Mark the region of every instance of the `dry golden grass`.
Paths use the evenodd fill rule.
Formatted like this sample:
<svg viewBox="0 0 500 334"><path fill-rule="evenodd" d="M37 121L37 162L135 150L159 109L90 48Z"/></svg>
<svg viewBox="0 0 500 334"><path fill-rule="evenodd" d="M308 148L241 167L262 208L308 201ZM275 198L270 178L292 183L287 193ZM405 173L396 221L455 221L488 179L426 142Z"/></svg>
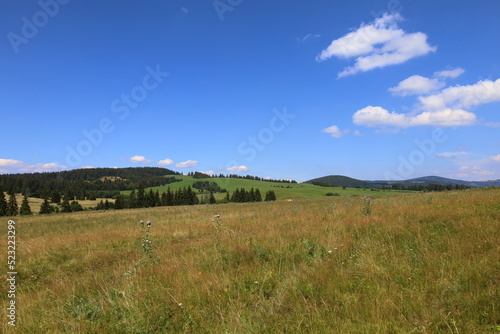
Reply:
<svg viewBox="0 0 500 334"><path fill-rule="evenodd" d="M498 283L500 276L500 190L476 190L433 194L407 194L374 198L370 216L363 214L363 200L358 197L287 201L267 203L158 208L17 217L17 289L18 319L15 331L6 324L6 309L2 307L2 331L21 333L499 333L500 323L500 297ZM151 220L152 251L144 251L141 245L142 230L139 220ZM3 306L8 302L4 292L0 297ZM222 217L218 220L213 217L219 211ZM2 240L2 247L6 250L6 240Z"/></svg>

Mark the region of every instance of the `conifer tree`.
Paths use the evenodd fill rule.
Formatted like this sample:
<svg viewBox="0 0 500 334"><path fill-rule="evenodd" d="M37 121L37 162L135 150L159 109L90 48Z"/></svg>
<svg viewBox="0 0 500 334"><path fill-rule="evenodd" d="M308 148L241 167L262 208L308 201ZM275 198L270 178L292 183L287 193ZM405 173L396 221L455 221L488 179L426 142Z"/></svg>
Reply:
<svg viewBox="0 0 500 334"><path fill-rule="evenodd" d="M216 200L214 196L212 191L211 190L209 200L209 204L216 204Z"/></svg>
<svg viewBox="0 0 500 334"><path fill-rule="evenodd" d="M157 189L154 194L154 202L155 200L154 206L160 206L162 205L160 197L159 192Z"/></svg>
<svg viewBox="0 0 500 334"><path fill-rule="evenodd" d="M72 213L73 212L83 211L83 207L75 200L70 203Z"/></svg>
<svg viewBox="0 0 500 334"><path fill-rule="evenodd" d="M130 193L128 199L128 207L131 208L136 208L137 206L137 199L135 189L133 189Z"/></svg>
<svg viewBox="0 0 500 334"><path fill-rule="evenodd" d="M138 208L142 208L146 206L146 202L145 191L144 186L141 184L140 183L137 195L137 200L138 204L137 206Z"/></svg>
<svg viewBox="0 0 500 334"><path fill-rule="evenodd" d="M51 202L54 203L59 204L61 201L61 196L59 192L55 190L53 191L52 192L50 198L51 196Z"/></svg>
<svg viewBox="0 0 500 334"><path fill-rule="evenodd" d="M255 191L255 201L259 202L262 201L262 197L259 189L257 188Z"/></svg>
<svg viewBox="0 0 500 334"><path fill-rule="evenodd" d="M50 204L47 197L46 197L41 205L40 209L39 214L50 214L54 209Z"/></svg>
<svg viewBox="0 0 500 334"><path fill-rule="evenodd" d="M71 207L69 200L65 197L62 202L61 205L61 213L68 213L72 212Z"/></svg>
<svg viewBox="0 0 500 334"><path fill-rule="evenodd" d="M248 201L250 202L254 202L256 201L255 196L255 191L253 187L252 187L250 191L249 193L248 191Z"/></svg>
<svg viewBox="0 0 500 334"><path fill-rule="evenodd" d="M166 197L166 202L164 202L164 205L168 206L172 206L174 203L174 196L170 188L170 187L167 188Z"/></svg>
<svg viewBox="0 0 500 334"><path fill-rule="evenodd" d="M19 215L18 214L18 206L15 194L13 193L11 193L9 197L9 200L7 208L8 214L8 215L13 216Z"/></svg>
<svg viewBox="0 0 500 334"><path fill-rule="evenodd" d="M114 205L114 209L117 210L124 209L125 207L125 201L123 195L117 195L116 200Z"/></svg>
<svg viewBox="0 0 500 334"><path fill-rule="evenodd" d="M8 208L7 203L3 189L0 188L0 216L6 216L7 214Z"/></svg>
<svg viewBox="0 0 500 334"><path fill-rule="evenodd" d="M32 212L29 203L27 194L25 194L21 205L20 211L20 215L32 215Z"/></svg>

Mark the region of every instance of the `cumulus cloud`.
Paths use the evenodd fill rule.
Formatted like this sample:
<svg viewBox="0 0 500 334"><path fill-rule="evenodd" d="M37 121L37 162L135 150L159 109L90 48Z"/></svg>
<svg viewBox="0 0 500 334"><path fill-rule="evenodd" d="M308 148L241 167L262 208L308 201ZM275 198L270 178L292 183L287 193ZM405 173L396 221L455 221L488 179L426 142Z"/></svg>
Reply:
<svg viewBox="0 0 500 334"><path fill-rule="evenodd" d="M422 109L429 110L438 110L446 108L468 108L477 105L500 101L500 79L495 80L497 81L483 80L471 85L449 87L436 94L428 96L422 96L418 98Z"/></svg>
<svg viewBox="0 0 500 334"><path fill-rule="evenodd" d="M370 126L382 126L387 125L397 127L421 126L425 125L434 126L466 126L478 124L476 114L467 110L472 107L483 104L496 102L500 102L500 78L495 81L489 80L483 80L471 85L459 85L446 88L432 94L418 97L419 102L415 107L414 112L409 114L390 112L381 107L369 106L359 110L353 115L353 120L355 124ZM395 93L404 94L408 94L412 91L416 93L417 90L423 91L439 86L439 83L429 81L430 79L414 76L401 82L397 87L388 89ZM491 126L497 126L497 123L484 123L484 125Z"/></svg>
<svg viewBox="0 0 500 334"><path fill-rule="evenodd" d="M134 163L143 163L141 164L151 163L152 161L153 160L146 159L145 156L141 156L137 155L128 159L129 162Z"/></svg>
<svg viewBox="0 0 500 334"><path fill-rule="evenodd" d="M327 128L323 130L322 131L322 132L330 134L333 138L339 138L343 136L345 134L349 132L349 130L341 130L338 126L334 125L332 126Z"/></svg>
<svg viewBox="0 0 500 334"><path fill-rule="evenodd" d="M412 33L408 33L398 27L397 22L402 20L402 15L397 14L386 14L369 24L362 24L358 29L347 34L335 40L324 50L316 57L317 61L323 61L333 57L343 58L347 59L351 58L355 58L355 65L346 68L338 74L338 78L391 65L401 64L413 58L425 55L436 50L436 47L430 46L427 42L427 35L421 32Z"/></svg>
<svg viewBox="0 0 500 334"><path fill-rule="evenodd" d="M444 87L445 83L437 79L431 79L418 75L414 75L402 81L395 87L389 88L389 91L394 95L404 96L429 93L435 91Z"/></svg>
<svg viewBox="0 0 500 334"><path fill-rule="evenodd" d="M457 68L452 70L447 70L439 71L434 73L434 76L440 78L456 78L461 75L465 72L465 70L461 68Z"/></svg>
<svg viewBox="0 0 500 334"><path fill-rule="evenodd" d="M157 165L162 166L169 166L174 164L174 161L170 159L166 159L158 161Z"/></svg>
<svg viewBox="0 0 500 334"><path fill-rule="evenodd" d="M198 165L198 161L191 160L187 160L189 161L181 162L176 164L176 167L181 168L189 168L196 167Z"/></svg>
<svg viewBox="0 0 500 334"><path fill-rule="evenodd" d="M245 172L249 170L249 168L245 166L241 165L242 166L238 166L228 167L226 170L229 172Z"/></svg>
<svg viewBox="0 0 500 334"><path fill-rule="evenodd" d="M428 125L435 126L458 126L471 125L476 122L476 115L468 111L457 109L445 109L435 112L424 112L417 115L402 114L393 112L390 112L383 108L378 106L369 106L357 111L353 116L353 121L355 124L367 126L379 126L388 125L398 127L407 127Z"/></svg>
<svg viewBox="0 0 500 334"><path fill-rule="evenodd" d="M490 159L497 162L500 162L500 155L494 155L496 156L491 156Z"/></svg>
<svg viewBox="0 0 500 334"><path fill-rule="evenodd" d="M207 171L200 171L200 173L201 173L212 176L213 175L215 174L215 171L211 170Z"/></svg>
<svg viewBox="0 0 500 334"><path fill-rule="evenodd" d="M55 162L47 163L40 163L32 164L17 160L11 159L0 159L0 173L32 173L53 172L62 170L67 169L67 166L59 164Z"/></svg>

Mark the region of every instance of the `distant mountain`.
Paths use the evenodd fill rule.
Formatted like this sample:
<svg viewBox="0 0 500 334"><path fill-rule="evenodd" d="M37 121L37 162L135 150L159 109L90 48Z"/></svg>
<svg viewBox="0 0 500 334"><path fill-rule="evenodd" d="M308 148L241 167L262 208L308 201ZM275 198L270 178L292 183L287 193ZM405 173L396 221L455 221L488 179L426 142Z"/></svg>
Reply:
<svg viewBox="0 0 500 334"><path fill-rule="evenodd" d="M360 188L373 188L397 184L405 186L416 186L420 185L425 186L430 184L449 185L462 185L474 188L479 188L493 186L500 186L500 180L480 181L467 181L447 178L436 176L428 176L405 180L379 180L371 181L361 180L339 175L332 175L328 176L317 178L304 182L305 183L325 186L332 185L341 187Z"/></svg>

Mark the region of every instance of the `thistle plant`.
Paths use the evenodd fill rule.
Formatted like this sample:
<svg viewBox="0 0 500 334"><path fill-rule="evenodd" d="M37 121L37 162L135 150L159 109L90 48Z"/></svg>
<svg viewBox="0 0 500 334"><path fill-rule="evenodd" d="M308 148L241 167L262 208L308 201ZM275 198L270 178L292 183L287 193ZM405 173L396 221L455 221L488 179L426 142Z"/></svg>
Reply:
<svg viewBox="0 0 500 334"><path fill-rule="evenodd" d="M145 224L142 220L141 223L143 230L142 243L143 255L146 257L151 258L153 257L152 250L152 243L149 236L151 227L151 221L149 219Z"/></svg>
<svg viewBox="0 0 500 334"><path fill-rule="evenodd" d="M362 196L363 203L363 207L362 211L365 216L370 216L372 211L371 210L372 203L373 203L371 198L367 196Z"/></svg>
<svg viewBox="0 0 500 334"><path fill-rule="evenodd" d="M142 264L153 258L152 245L152 241L150 240L151 222L149 219L145 224L141 219L140 223L142 230L141 246L142 248L142 256L140 260L136 262L133 268L125 273L125 276L129 276L136 272L136 269Z"/></svg>

